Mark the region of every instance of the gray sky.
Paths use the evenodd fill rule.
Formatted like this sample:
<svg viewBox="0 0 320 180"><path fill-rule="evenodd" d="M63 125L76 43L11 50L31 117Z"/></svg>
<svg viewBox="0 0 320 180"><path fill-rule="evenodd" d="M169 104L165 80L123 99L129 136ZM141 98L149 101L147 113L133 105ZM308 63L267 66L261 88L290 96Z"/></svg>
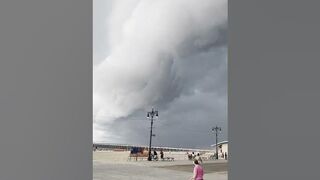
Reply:
<svg viewBox="0 0 320 180"><path fill-rule="evenodd" d="M153 145L179 147L208 147L215 142L211 128L216 125L221 126L223 130L220 136L220 140L227 140L227 13L227 0L115 0L95 0L93 4L93 59L94 63L93 72L94 79L93 90L93 142L137 144L148 145L150 121L146 119L146 113L153 107L159 111L159 118L154 122L156 136L153 140Z"/></svg>

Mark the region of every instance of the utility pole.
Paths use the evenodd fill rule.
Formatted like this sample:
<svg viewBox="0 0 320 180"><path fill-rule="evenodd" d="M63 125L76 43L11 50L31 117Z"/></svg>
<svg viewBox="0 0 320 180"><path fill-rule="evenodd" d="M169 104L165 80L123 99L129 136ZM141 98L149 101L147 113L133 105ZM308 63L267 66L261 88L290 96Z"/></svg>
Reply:
<svg viewBox="0 0 320 180"><path fill-rule="evenodd" d="M221 127L215 126L217 127L213 127L212 130L214 133L215 131L216 141L216 159L218 159L218 131L221 131Z"/></svg>
<svg viewBox="0 0 320 180"><path fill-rule="evenodd" d="M152 135L153 121L155 116L157 119L158 115L158 111L155 111L152 107L152 111L151 112L147 112L147 118L151 119L151 123L150 134L149 149L148 156L148 161L151 161L152 160L151 155L151 150L152 136L156 136L153 134Z"/></svg>

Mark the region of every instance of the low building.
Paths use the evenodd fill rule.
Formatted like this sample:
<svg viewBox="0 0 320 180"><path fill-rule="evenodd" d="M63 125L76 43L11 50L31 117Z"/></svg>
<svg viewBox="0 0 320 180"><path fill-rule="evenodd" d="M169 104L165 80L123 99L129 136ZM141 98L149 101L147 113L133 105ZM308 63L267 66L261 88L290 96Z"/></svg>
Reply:
<svg viewBox="0 0 320 180"><path fill-rule="evenodd" d="M129 151L133 148L138 147L136 148L149 149L148 146L140 145L135 145L121 144L103 143L93 143L93 150L96 151ZM212 151L209 149L202 149L184 148L166 147L164 147L152 146L152 150L160 151L161 150L165 151L178 152L201 152L203 153Z"/></svg>
<svg viewBox="0 0 320 180"><path fill-rule="evenodd" d="M218 148L218 152L219 156L220 157L226 153L228 156L228 141L224 141L220 142L217 144ZM212 147L214 152L216 152L216 144L214 144L210 146Z"/></svg>

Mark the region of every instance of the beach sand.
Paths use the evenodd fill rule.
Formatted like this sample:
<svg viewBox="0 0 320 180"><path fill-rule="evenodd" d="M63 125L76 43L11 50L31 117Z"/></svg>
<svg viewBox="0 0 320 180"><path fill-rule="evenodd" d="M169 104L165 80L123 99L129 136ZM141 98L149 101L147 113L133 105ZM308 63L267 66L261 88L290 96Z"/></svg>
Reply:
<svg viewBox="0 0 320 180"><path fill-rule="evenodd" d="M93 179L97 180L162 180L168 179L169 180L174 180L189 179L192 175L193 166L192 161L184 160L185 153L177 152L170 154L182 160L168 161L149 161L143 160L133 161L128 161L129 152L93 152ZM212 160L208 161L205 161L203 165L205 172L204 179L227 180L228 175L227 170L227 161L223 160Z"/></svg>

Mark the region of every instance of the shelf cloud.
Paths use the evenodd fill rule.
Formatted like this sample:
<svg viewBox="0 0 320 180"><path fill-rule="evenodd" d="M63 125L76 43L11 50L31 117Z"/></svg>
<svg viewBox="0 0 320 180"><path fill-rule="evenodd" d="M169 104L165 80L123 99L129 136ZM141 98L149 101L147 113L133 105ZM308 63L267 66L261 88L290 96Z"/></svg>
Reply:
<svg viewBox="0 0 320 180"><path fill-rule="evenodd" d="M150 122L146 118L146 113L153 107L159 111L159 118L155 123L155 136L153 144L161 146L190 147L205 147L215 143L210 128L215 125L223 126L223 132L220 138L226 141L227 137L227 6L227 0L120 0L105 2L98 0L94 2L94 48L93 87L93 142L105 142L135 144L148 144Z"/></svg>

